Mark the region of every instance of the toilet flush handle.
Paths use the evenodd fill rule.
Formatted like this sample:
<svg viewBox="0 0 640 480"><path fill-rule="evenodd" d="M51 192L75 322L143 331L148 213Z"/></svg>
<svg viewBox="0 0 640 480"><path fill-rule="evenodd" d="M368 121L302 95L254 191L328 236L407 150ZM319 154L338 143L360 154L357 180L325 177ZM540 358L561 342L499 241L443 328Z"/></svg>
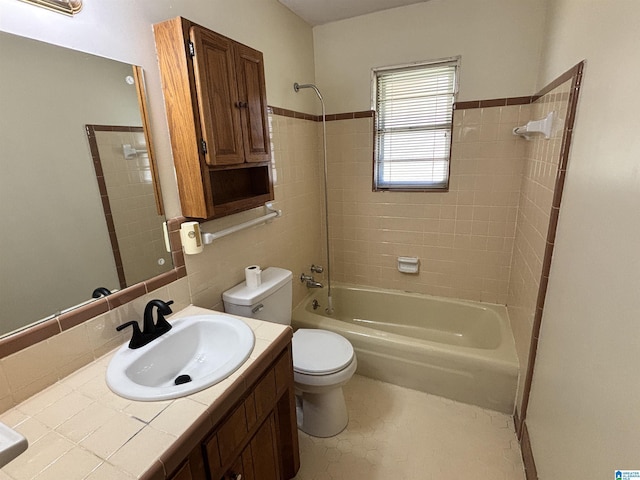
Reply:
<svg viewBox="0 0 640 480"><path fill-rule="evenodd" d="M258 305L252 309L252 313L255 314L263 310L264 309L264 305L262 304L260 304Z"/></svg>

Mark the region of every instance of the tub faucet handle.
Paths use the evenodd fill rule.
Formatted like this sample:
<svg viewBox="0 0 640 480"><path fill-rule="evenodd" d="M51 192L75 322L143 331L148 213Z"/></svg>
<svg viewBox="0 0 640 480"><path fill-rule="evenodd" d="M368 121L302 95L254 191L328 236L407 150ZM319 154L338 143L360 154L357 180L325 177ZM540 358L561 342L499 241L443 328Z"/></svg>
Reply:
<svg viewBox="0 0 640 480"><path fill-rule="evenodd" d="M303 273L299 276L301 284L302 283L304 283L308 281L314 281L314 279L312 275L307 275Z"/></svg>
<svg viewBox="0 0 640 480"><path fill-rule="evenodd" d="M310 268L311 272L320 274L323 273L325 267L313 264L312 264Z"/></svg>

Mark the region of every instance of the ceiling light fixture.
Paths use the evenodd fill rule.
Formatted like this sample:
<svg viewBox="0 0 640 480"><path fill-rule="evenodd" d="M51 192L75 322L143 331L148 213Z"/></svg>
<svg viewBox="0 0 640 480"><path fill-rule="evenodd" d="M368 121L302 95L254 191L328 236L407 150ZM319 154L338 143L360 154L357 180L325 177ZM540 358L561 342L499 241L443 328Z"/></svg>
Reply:
<svg viewBox="0 0 640 480"><path fill-rule="evenodd" d="M79 12L82 8L83 4L83 0L22 0L22 1L48 9L56 12L65 14L71 16Z"/></svg>

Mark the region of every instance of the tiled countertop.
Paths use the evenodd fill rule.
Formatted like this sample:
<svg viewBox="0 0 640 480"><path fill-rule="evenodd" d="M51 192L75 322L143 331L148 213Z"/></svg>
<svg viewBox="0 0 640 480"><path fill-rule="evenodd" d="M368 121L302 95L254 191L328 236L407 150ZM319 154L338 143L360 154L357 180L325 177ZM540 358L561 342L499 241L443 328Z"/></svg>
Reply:
<svg viewBox="0 0 640 480"><path fill-rule="evenodd" d="M73 480L128 480L142 477L159 464L159 458L201 417L230 389L244 383L244 375L257 360L269 362L269 347L288 332L287 326L239 317L253 329L256 338L254 350L245 364L231 376L214 386L186 397L168 401L142 402L125 399L111 392L105 381L106 369L115 351L86 366L1 415L0 420L25 436L29 442L28 450L0 470L0 480L56 479ZM219 313L193 306L189 307L173 315L170 319L191 315Z"/></svg>

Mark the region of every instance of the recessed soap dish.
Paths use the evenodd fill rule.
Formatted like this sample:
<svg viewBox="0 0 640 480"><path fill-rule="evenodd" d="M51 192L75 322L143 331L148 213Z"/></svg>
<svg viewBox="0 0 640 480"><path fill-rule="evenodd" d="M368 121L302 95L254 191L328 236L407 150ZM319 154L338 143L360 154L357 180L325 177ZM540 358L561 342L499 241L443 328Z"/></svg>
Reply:
<svg viewBox="0 0 640 480"><path fill-rule="evenodd" d="M404 273L415 274L419 272L419 259L416 257L398 257L397 262L398 260L398 271Z"/></svg>

